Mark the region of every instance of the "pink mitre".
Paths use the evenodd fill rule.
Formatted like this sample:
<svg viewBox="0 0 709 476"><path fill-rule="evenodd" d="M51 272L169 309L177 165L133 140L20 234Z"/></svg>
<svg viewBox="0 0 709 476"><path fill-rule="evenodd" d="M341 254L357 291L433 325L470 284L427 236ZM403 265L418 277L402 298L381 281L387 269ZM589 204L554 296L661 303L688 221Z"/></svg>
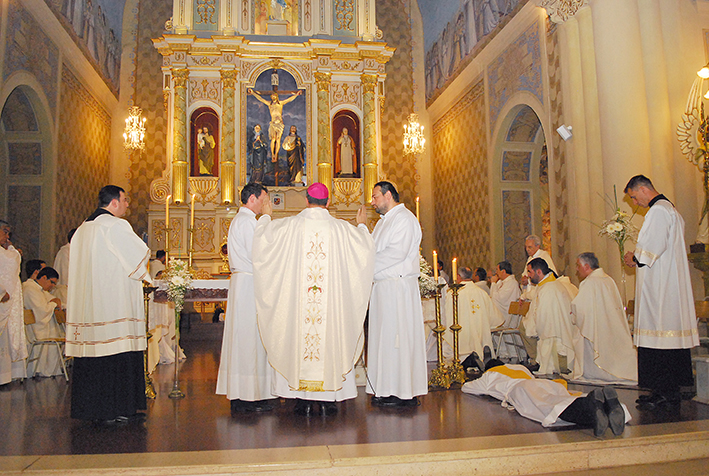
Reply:
<svg viewBox="0 0 709 476"><path fill-rule="evenodd" d="M328 187L321 183L317 182L310 185L307 189L307 194L316 199L327 199L329 195Z"/></svg>

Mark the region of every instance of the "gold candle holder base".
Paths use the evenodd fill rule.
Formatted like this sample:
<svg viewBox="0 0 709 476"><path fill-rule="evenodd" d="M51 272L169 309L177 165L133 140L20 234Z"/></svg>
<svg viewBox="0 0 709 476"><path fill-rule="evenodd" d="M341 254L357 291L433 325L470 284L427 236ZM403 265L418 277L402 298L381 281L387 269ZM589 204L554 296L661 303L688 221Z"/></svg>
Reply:
<svg viewBox="0 0 709 476"><path fill-rule="evenodd" d="M438 284L435 296L434 295L435 303L436 327L432 330L436 333L437 345L437 352L438 364L437 368L432 371L429 381L429 387L441 387L446 389L450 388L451 382L450 376L446 368L443 356L443 338L442 334L446 331L442 324L440 307L441 289L446 285Z"/></svg>
<svg viewBox="0 0 709 476"><path fill-rule="evenodd" d="M459 324L458 320L459 316L458 302L459 298L459 290L465 285L457 283L448 285L452 291L452 304L453 324L449 327L453 335L453 358L451 363L448 367L448 371L452 382L463 384L465 381L465 372L459 360L459 333L462 328Z"/></svg>
<svg viewBox="0 0 709 476"><path fill-rule="evenodd" d="M155 399L156 397L156 393L148 368L148 345L152 335L149 331L149 295L157 289L157 287L151 286L145 283L143 285L145 311L146 331L146 348L144 352L144 369L145 391L146 398Z"/></svg>

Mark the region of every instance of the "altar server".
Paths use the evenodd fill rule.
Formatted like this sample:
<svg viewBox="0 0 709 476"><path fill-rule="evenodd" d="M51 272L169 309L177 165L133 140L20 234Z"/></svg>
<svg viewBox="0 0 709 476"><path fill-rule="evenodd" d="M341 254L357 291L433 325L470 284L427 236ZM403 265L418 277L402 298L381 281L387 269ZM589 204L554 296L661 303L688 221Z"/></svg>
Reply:
<svg viewBox="0 0 709 476"><path fill-rule="evenodd" d="M578 331L574 337L575 362L572 378L598 383L616 383L630 385L637 385L637 358L621 298L615 282L599 266L598 258L592 253L588 252L579 254L576 261L577 275L584 280L580 283L578 295L571 302L572 320Z"/></svg>
<svg viewBox="0 0 709 476"><path fill-rule="evenodd" d="M487 370L480 378L465 383L462 387L462 392L474 395L488 395L502 401L502 407L512 408L524 417L540 423L545 427L561 426L573 423L583 427L591 427L594 431L594 436L601 437L609 427L616 436L623 433L626 422L630 421L631 417L626 407L620 403L617 394L613 388L596 389L585 396L570 393L567 389L565 382L534 378L527 368L521 365L504 364L498 360L494 359L487 363Z"/></svg>
<svg viewBox="0 0 709 476"><path fill-rule="evenodd" d="M121 218L127 210L128 202L124 190L118 186L107 185L99 193L99 206L77 230L72 240L69 276L67 311L66 355L75 357L71 391L71 418L102 421L108 423L120 423L145 416L137 411L146 409L143 351L146 347L146 331L142 283L143 279L151 280L147 268L150 251L144 242L137 236L128 222Z"/></svg>
<svg viewBox="0 0 709 476"><path fill-rule="evenodd" d="M684 239L684 220L670 201L663 195L657 192L649 179L641 174L630 179L624 191L640 207L649 208L639 235L634 252L627 252L624 258L627 266L636 267L635 322L634 342L638 349L638 383L640 387L652 389L652 395L640 397L641 408L653 410L666 405L678 404L680 400L680 386L693 386L693 379L690 349L699 345L699 341L692 288Z"/></svg>
<svg viewBox="0 0 709 476"><path fill-rule="evenodd" d="M272 380L272 372L257 324L252 257L252 249L255 229L257 224L256 217L270 199L266 187L258 183L249 183L242 188L241 197L242 206L230 224L228 239L228 253L231 276L216 393L227 397L230 401L232 416L238 412L265 412L273 409Z"/></svg>
<svg viewBox="0 0 709 476"><path fill-rule="evenodd" d="M535 296L530 305L530 311L523 321L529 335L535 335L540 338L537 346L539 369L540 374L560 373L573 368L574 359L573 342L573 328L570 317L571 307L571 300L578 294L576 289L567 279L558 279L542 258L534 258L527 267L530 281L538 287ZM564 361L558 357L566 357L566 366L562 365Z"/></svg>
<svg viewBox="0 0 709 476"><path fill-rule="evenodd" d="M25 378L25 360L27 356L27 346L24 330L22 288L20 278L21 254L12 244L10 240L11 226L6 222L0 219L0 385L9 383L12 379Z"/></svg>
<svg viewBox="0 0 709 476"><path fill-rule="evenodd" d="M418 277L420 273L419 248L421 240L421 229L417 219L399 200L399 194L392 183L384 181L376 184L372 192L372 206L381 216L374 229L373 234L376 250L374 278L369 310L368 361L368 380L367 393L373 394L372 404L376 406L415 406L419 404L418 397L428 392L425 339L425 329L418 283ZM366 218L363 206L357 216L358 223L364 223Z"/></svg>
<svg viewBox="0 0 709 476"><path fill-rule="evenodd" d="M24 308L32 310L34 314L35 323L27 326L28 335L33 335L38 340L63 337L63 332L56 321L54 314L55 309L63 307L60 299L50 294L57 284L59 275L52 267L45 267L39 271L36 278L27 279L23 284L23 290ZM28 376L38 375L44 377L59 375L63 373L61 360L62 356L53 349L46 349L41 352L37 351L38 360L28 367Z"/></svg>
<svg viewBox="0 0 709 476"><path fill-rule="evenodd" d="M458 334L459 348L459 358L463 360L474 351L480 356L484 355L484 346L494 349L491 333L491 329L500 326L504 321L503 317L487 293L472 280L473 272L469 267L460 267L458 271L457 282L464 286L458 290L458 323L462 327ZM445 297L446 301L446 317L445 322L448 327L453 324L452 300L453 296L452 290L448 290ZM447 330L443 337L452 345L452 331Z"/></svg>
<svg viewBox="0 0 709 476"><path fill-rule="evenodd" d="M361 353L364 340L363 327L372 280L374 261L374 244L366 226L353 226L328 214L329 192L325 185L317 182L308 187L306 194L308 207L295 216L271 221L269 201L256 227L253 248L253 264L258 324L270 363L275 370L274 395L298 399L294 410L298 414L309 415L318 410L324 415L334 415L338 410L335 402L356 397L357 391L353 368Z"/></svg>

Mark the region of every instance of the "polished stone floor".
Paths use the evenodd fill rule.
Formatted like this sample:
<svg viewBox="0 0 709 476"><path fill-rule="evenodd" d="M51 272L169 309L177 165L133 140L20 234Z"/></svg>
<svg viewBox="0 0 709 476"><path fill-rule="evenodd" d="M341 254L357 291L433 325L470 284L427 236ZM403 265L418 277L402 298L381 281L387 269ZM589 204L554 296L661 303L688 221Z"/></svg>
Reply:
<svg viewBox="0 0 709 476"><path fill-rule="evenodd" d="M98 426L69 418L70 387L63 378L46 378L16 382L0 387L0 426L3 436L0 440L0 456L23 455L62 455L167 452L248 449L438 440L470 437L516 435L570 430L550 430L501 407L493 398L465 395L459 390L433 391L423 398L421 406L413 409L384 409L372 407L362 387L358 398L341 403L339 415L329 417L303 417L292 414L293 402L283 400L275 411L263 414L246 414L231 418L227 398L214 394L223 326L193 319L191 329L183 331L183 347L188 357L180 366L180 387L186 395L184 399L174 400L167 398L173 384L174 366L159 365L153 376L158 396L148 403L146 422L117 427ZM636 410L633 402L640 392L633 389L619 389L620 400L629 407L633 418L631 425L701 420L709 420L709 406L685 400L676 410L651 413ZM590 388L571 385L570 388L586 391ZM604 438L613 438L609 431Z"/></svg>

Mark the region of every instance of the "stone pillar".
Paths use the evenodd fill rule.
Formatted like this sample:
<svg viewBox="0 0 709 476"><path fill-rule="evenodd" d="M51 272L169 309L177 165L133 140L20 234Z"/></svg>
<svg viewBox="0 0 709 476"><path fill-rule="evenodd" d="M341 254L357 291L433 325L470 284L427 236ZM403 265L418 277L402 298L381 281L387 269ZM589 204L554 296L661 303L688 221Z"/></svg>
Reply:
<svg viewBox="0 0 709 476"><path fill-rule="evenodd" d="M363 94L363 146L364 182L364 197L365 203L371 201L372 192L374 185L378 180L377 153L376 120L376 88L378 80L377 75L367 74L363 74L361 78Z"/></svg>
<svg viewBox="0 0 709 476"><path fill-rule="evenodd" d="M236 70L221 70L223 97L222 128L221 149L220 153L221 161L221 170L220 174L221 180L222 203L227 204L232 204L235 200L236 174L235 149L235 94Z"/></svg>
<svg viewBox="0 0 709 476"><path fill-rule="evenodd" d="M318 181L327 186L332 196L332 179L333 175L332 166L330 113L329 90L331 78L331 73L316 72L315 76L317 87L317 121L318 125L317 129L318 165Z"/></svg>
<svg viewBox="0 0 709 476"><path fill-rule="evenodd" d="M187 138L186 97L187 82L189 75L188 69L173 69L172 74L174 85L173 129L173 149L172 172L172 192L174 203L179 204L184 203L186 199L189 173L189 165L187 159Z"/></svg>

